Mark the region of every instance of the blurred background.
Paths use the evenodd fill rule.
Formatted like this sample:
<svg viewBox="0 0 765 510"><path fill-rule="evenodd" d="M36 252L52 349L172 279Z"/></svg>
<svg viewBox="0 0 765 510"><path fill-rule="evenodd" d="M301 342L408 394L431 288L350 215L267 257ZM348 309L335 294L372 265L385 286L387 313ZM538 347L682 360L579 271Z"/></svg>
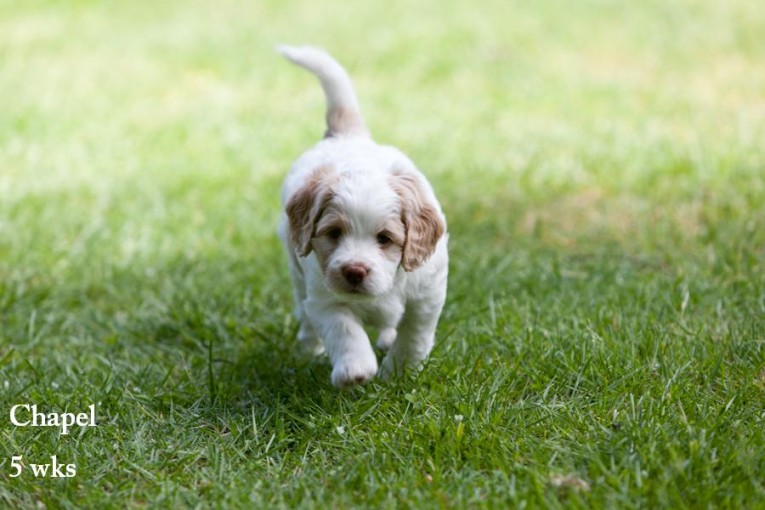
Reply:
<svg viewBox="0 0 765 510"><path fill-rule="evenodd" d="M120 218L114 254L127 260L145 251L193 249L192 239L166 238L166 227L201 227L187 236L201 237L206 215L232 214L224 221L238 231L237 215L258 214L245 226L262 234L272 228L277 183L294 157L321 135L324 103L314 79L285 64L272 49L278 43L322 45L346 65L356 83L365 116L377 140L401 146L431 176L448 201L472 207L459 215L501 214L518 201L522 207L502 227L524 233L536 230L560 241L575 242L574 222L631 235L656 214L675 218L664 226L692 234L703 228L700 206L725 194L731 180L750 183L730 189L729 206L749 208L748 193L762 193L765 69L765 6L752 1L606 1L480 2L240 2L226 1L92 2L1 2L0 7L0 94L3 98L0 132L1 249L29 261L42 245L64 252L75 250L113 214ZM151 210L152 226L141 220ZM677 198L668 209L665 196Z"/></svg>
<svg viewBox="0 0 765 510"><path fill-rule="evenodd" d="M693 188L762 164L765 72L763 68L765 9L758 1L617 2L592 0L575 4L551 0L534 3L489 1L477 5L467 2L215 2L4 2L0 7L2 56L0 90L3 96L2 135L3 170L0 185L5 201L53 188L61 193L78 186L115 188L113 179L166 182L195 177L222 179L234 175L246 183L283 174L291 158L320 135L324 103L316 82L286 65L272 50L276 43L313 44L327 48L348 67L357 85L364 112L377 140L403 146L430 175L448 174L452 179L490 174L549 187L570 186L600 188L655 188L666 174L684 173L683 185Z"/></svg>

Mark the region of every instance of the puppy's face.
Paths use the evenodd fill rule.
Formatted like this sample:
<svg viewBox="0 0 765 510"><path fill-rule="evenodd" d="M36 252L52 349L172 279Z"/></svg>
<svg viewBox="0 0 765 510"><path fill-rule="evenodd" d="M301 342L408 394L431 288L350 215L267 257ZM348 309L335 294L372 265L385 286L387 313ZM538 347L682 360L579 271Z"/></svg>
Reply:
<svg viewBox="0 0 765 510"><path fill-rule="evenodd" d="M286 212L289 219L292 243L298 254L304 257L314 251L321 268L326 286L335 293L360 297L381 295L390 290L399 266L410 272L423 264L435 250L436 243L444 233L445 227L435 208L427 203L416 175L401 171L384 174L339 174L332 167L324 166L315 170L305 184L288 201Z"/></svg>

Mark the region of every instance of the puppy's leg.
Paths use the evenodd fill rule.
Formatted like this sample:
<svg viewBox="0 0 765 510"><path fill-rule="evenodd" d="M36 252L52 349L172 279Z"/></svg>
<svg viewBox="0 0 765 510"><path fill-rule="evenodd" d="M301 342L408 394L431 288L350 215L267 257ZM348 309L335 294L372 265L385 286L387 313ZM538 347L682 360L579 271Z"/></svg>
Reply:
<svg viewBox="0 0 765 510"><path fill-rule="evenodd" d="M397 330L393 327L383 328L380 332L378 339L376 343L376 347L381 350L387 351L392 347L395 341L397 336Z"/></svg>
<svg viewBox="0 0 765 510"><path fill-rule="evenodd" d="M345 307L312 301L310 298L304 302L305 310L321 337L332 364L331 380L333 385L340 388L344 388L367 382L375 376L378 367L377 360L367 335L357 317Z"/></svg>
<svg viewBox="0 0 765 510"><path fill-rule="evenodd" d="M325 350L323 345L319 337L316 333L309 319L303 315L303 317L300 321L300 326L297 335L299 349L302 355L309 357L314 357L323 354Z"/></svg>
<svg viewBox="0 0 765 510"><path fill-rule="evenodd" d="M379 333L377 341L375 345L377 349L388 351L393 345L397 337L397 327L403 317L405 309L405 301L396 299L388 302L384 307L377 311L378 315L375 318L374 323L379 329Z"/></svg>
<svg viewBox="0 0 765 510"><path fill-rule="evenodd" d="M434 344L436 327L445 299L445 290L427 298L408 302L403 318L398 328L398 335L382 363L381 377L386 380L392 375L401 373L408 368L421 368L421 364L428 356Z"/></svg>
<svg viewBox="0 0 765 510"><path fill-rule="evenodd" d="M306 287L304 275L294 253L288 249L289 255L289 268L293 283L294 314L299 323L299 329L297 335L298 344L301 355L308 357L321 355L324 351L324 347L314 328L306 314L303 307L303 303L306 298Z"/></svg>

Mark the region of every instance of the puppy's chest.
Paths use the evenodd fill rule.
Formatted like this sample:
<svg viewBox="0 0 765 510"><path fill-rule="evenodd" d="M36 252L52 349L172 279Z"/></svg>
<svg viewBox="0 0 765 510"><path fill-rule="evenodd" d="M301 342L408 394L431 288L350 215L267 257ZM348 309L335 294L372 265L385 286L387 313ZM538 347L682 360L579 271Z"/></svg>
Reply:
<svg viewBox="0 0 765 510"><path fill-rule="evenodd" d="M387 296L376 300L372 303L357 303L352 306L353 311L365 325L371 326L377 328L395 327L398 323L403 315L405 307L404 302L401 296Z"/></svg>

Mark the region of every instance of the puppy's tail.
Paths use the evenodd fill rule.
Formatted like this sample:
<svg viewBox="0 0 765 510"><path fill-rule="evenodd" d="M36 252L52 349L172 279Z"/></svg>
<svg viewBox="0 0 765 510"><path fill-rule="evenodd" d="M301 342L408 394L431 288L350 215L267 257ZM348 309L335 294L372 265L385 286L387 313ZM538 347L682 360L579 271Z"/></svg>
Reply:
<svg viewBox="0 0 765 510"><path fill-rule="evenodd" d="M369 137L369 133L362 116L352 82L345 69L324 50L309 46L295 47L282 45L277 47L278 51L292 62L302 67L316 75L320 81L326 97L327 104L325 137L335 137L352 135Z"/></svg>

